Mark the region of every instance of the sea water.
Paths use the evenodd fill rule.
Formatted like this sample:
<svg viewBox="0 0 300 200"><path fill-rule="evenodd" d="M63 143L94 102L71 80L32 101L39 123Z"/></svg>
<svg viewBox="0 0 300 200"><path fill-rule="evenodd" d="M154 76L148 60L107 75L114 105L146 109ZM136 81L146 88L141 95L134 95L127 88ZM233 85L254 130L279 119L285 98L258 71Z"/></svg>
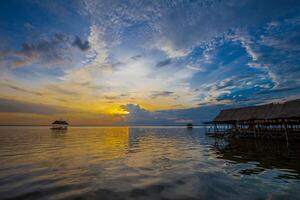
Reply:
<svg viewBox="0 0 300 200"><path fill-rule="evenodd" d="M206 137L202 127L190 129L182 127L71 127L66 131L51 130L47 127L0 127L0 199L127 199L247 199L300 199L300 149L298 144L289 144L285 142L245 140L229 140Z"/></svg>

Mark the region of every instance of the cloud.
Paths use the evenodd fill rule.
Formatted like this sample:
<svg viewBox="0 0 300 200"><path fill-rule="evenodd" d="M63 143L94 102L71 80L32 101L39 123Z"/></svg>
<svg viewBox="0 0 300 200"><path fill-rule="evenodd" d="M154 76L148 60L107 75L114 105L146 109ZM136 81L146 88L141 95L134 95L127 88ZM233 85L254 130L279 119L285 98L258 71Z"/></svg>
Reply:
<svg viewBox="0 0 300 200"><path fill-rule="evenodd" d="M142 55L134 55L136 56L132 56L131 59L136 60L140 59L141 57L142 59Z"/></svg>
<svg viewBox="0 0 300 200"><path fill-rule="evenodd" d="M0 83L0 87L1 85L3 86L14 90L20 92L27 93L40 96L43 96L43 93L35 91L33 91L26 89L22 88L18 86L13 85L5 83Z"/></svg>
<svg viewBox="0 0 300 200"><path fill-rule="evenodd" d="M156 67L163 67L171 64L172 60L171 62L171 59L167 59L165 60L159 61L156 65Z"/></svg>
<svg viewBox="0 0 300 200"><path fill-rule="evenodd" d="M20 50L19 51L15 50L6 50L0 52L0 57L8 62L10 66L14 68L26 66L34 64L45 65L47 66L60 63L67 62L67 63L72 61L74 57L73 47L77 47L81 51L87 51L90 47L88 41L83 42L78 36L74 36L60 33L56 33L46 38L41 38L32 43L24 42Z"/></svg>
<svg viewBox="0 0 300 200"><path fill-rule="evenodd" d="M119 94L121 95L107 96L108 95L104 96L104 99L109 100L117 100L128 97L130 95L126 94Z"/></svg>
<svg viewBox="0 0 300 200"><path fill-rule="evenodd" d="M259 56L251 47L251 41L247 40L243 37L241 37L240 40L242 45L245 49L249 56L251 57L252 61L257 61L259 57Z"/></svg>
<svg viewBox="0 0 300 200"><path fill-rule="evenodd" d="M121 124L134 125L138 125L145 124L143 125L150 124L154 124L160 121L155 117L160 115L157 115L157 113L148 111L142 108L138 105L134 104L128 104L126 105L122 105L121 108L127 112L128 112L128 114L124 116L124 121L120 123L123 123Z"/></svg>
<svg viewBox="0 0 300 200"><path fill-rule="evenodd" d="M151 112L142 108L138 105L132 104L128 104L126 105L120 106L129 113L124 116L124 121L119 124L134 125L186 125L186 123L193 123L198 125L204 122L212 120L218 113L221 109L226 107L223 105L216 105L202 106L198 108L184 109L167 110L153 111Z"/></svg>
<svg viewBox="0 0 300 200"><path fill-rule="evenodd" d="M21 113L43 114L49 114L49 115L61 113L65 113L71 111L67 109L62 107L56 106L51 106L43 104L35 103L31 103L20 101L15 100L7 99L0 98L0 112L4 112Z"/></svg>
<svg viewBox="0 0 300 200"><path fill-rule="evenodd" d="M129 113L128 114L124 116L124 121L120 123L122 124L131 125L163 125L172 124L172 121L166 117L162 116L160 112L151 112L147 110L142 108L138 105L132 104L126 104L128 105L124 105L120 107Z"/></svg>
<svg viewBox="0 0 300 200"><path fill-rule="evenodd" d="M162 51L170 58L181 58L186 56L190 53L191 49L190 48L188 49L178 48L171 43L173 42L166 40L168 39L163 40L159 39L159 41L153 45L152 44L152 48L156 48Z"/></svg>
<svg viewBox="0 0 300 200"><path fill-rule="evenodd" d="M173 9L163 10L159 22L155 24L156 29L159 30L160 35L158 35L158 45L166 52L171 52L170 49L176 49L176 51L186 52L190 49L200 44L221 36L228 31L236 28L251 29L260 25L269 20L275 19L288 13L292 10L296 10L296 5L300 5L298 1L291 0L287 1L282 0L270 1L266 1L262 2L257 0L245 0L241 1L210 1L208 4L196 2L184 2L171 4ZM168 42L167 49L165 43L161 42L162 39Z"/></svg>
<svg viewBox="0 0 300 200"><path fill-rule="evenodd" d="M75 97L76 96L80 95L80 92L79 94L76 90L75 92L72 88L70 88L63 86L52 84L50 85L48 85L47 88L48 90L58 93L62 95L67 95Z"/></svg>
<svg viewBox="0 0 300 200"><path fill-rule="evenodd" d="M75 36L75 40L73 42L73 46L75 46L79 48L80 50L85 51L89 50L90 49L90 45L88 41L84 41L84 42L77 36Z"/></svg>
<svg viewBox="0 0 300 200"><path fill-rule="evenodd" d="M260 68L267 71L271 80L275 83L274 89L287 88L291 87L300 86L300 82L298 78L300 75L299 61L298 59L300 55L298 50L300 46L300 37L298 33L300 29L300 23L293 21L298 18L293 16L290 20L286 20L280 23L277 23L276 27L272 27L267 29L264 34L254 38L255 42L252 44L252 48L254 48L258 51L260 55L256 61L252 66Z"/></svg>
<svg viewBox="0 0 300 200"><path fill-rule="evenodd" d="M251 33L246 31L235 30L229 33L221 39L217 39L212 42L206 38L207 44L198 46L196 49L177 49L184 52L174 61L168 53L168 58L160 51L156 51L151 48L146 51L125 52L122 51L116 47L123 47L124 43L115 46L121 56L123 56L119 62L113 53L106 36L106 29L94 23L90 28L90 34L89 38L90 50L95 53L90 62L83 67L79 69L70 70L64 80L70 83L87 81L97 87L97 93L90 85L82 86L92 90L85 90L80 92L87 98L99 98L107 100L111 103L113 102L118 105L127 102L133 102L143 106L150 110L168 109L194 107L198 105L212 105L216 104L225 105L241 102L247 103L253 101L253 97L248 97L256 94L261 91L270 90L270 88L283 83L286 78L280 79L283 73L290 76L288 70L281 73L276 72L277 64L273 65L276 61L283 65L285 58L281 61L276 59L265 62L266 58L270 57L270 54L278 55L282 54L277 46L271 51L266 51L264 46L270 46L276 44L269 41L267 45L262 42L267 43L266 37L277 37L278 31L276 32L269 27L270 35L263 31L265 24L262 24L262 28L258 29L256 35L251 35ZM130 93L126 98L120 96L124 91ZM118 63L122 63L122 67L116 66L111 63ZM297 81L295 77L290 80L290 84ZM286 69L290 69L292 65L292 61L289 66L285 65ZM289 52L285 49L285 53L289 53L291 58L293 53ZM281 28L279 22L276 29ZM195 88L200 88L196 92ZM294 41L294 39L289 40L285 41ZM298 38L293 35L292 38ZM74 87L72 90L77 91ZM289 33L288 29L285 33ZM123 38L119 38L121 42ZM171 43L168 45L175 45Z"/></svg>
<svg viewBox="0 0 300 200"><path fill-rule="evenodd" d="M173 96L171 97L175 97L177 96L173 93L175 92L167 91L155 91L157 92L153 92L151 96L152 99L155 99L159 97L168 97Z"/></svg>
<svg viewBox="0 0 300 200"><path fill-rule="evenodd" d="M212 70L212 73L216 75L213 80L217 84L211 84L209 80L205 85L209 86L205 88L203 86L200 91L205 94L201 96L202 104L206 102L231 101L231 103L255 103L254 98L258 101L267 101L273 97L280 98L294 93L298 93L297 89L300 85L299 79L295 77L299 75L299 63L297 58L299 53L296 49L300 39L296 36L300 26L296 19L299 17L292 16L288 19L279 21L270 27L269 23L262 25L260 29L256 29L255 34L246 31L233 31L224 37L223 44L216 47L216 51L214 63L215 65L221 58L224 65ZM228 62L236 51L240 57L235 57L230 64ZM225 55L217 53L225 49L227 53ZM242 49L238 51L237 45L243 48L245 52L244 54ZM237 50L231 50L234 46Z"/></svg>
<svg viewBox="0 0 300 200"><path fill-rule="evenodd" d="M202 67L189 64L186 66L186 68L197 71L201 72L205 72L207 70L203 68Z"/></svg>
<svg viewBox="0 0 300 200"><path fill-rule="evenodd" d="M219 90L226 89L230 89L239 87L240 88L245 88L245 87L249 81L250 81L254 78L250 75L240 75L238 76L233 76L220 81L220 82L216 84L215 89Z"/></svg>
<svg viewBox="0 0 300 200"><path fill-rule="evenodd" d="M91 46L91 48L95 55L93 60L92 60L90 64L96 65L98 67L102 67L106 64L108 55L108 52L107 45L104 39L103 38L103 30L99 27L95 25L91 25L90 28L90 33L88 39L89 43Z"/></svg>
<svg viewBox="0 0 300 200"><path fill-rule="evenodd" d="M206 2L192 1L175 2L171 4L163 2L144 2L130 1L125 4L119 1L109 2L85 1L86 8L92 19L91 30L96 28L99 42L92 42L96 44L101 44L98 53L100 61L95 67L102 68L98 74L97 82L101 82L102 86L111 88L115 91L126 90L145 96L153 97L151 91L157 91L163 94L164 91L171 91L180 98L172 104L191 105L206 103L230 103L233 96L241 98L240 94L235 94L239 91L245 91L257 84L272 87L284 82L269 62L264 64L265 55L269 53L261 48L258 42L263 36L265 27L276 35L273 29L279 27L281 23L274 23L279 17L283 17L295 10L299 2L292 0L285 1L281 0L260 2L247 0L239 1L212 1ZM123 61L122 69L112 68L108 60L114 57L110 50L125 47L134 41L136 50L131 57L133 62ZM242 59L249 59L248 63L261 63L263 67L253 72L243 65L244 73L258 73L266 79L271 79L273 83L266 83L254 76L233 80L227 80L234 76L241 78L238 67L232 67L239 64L243 66ZM199 72L208 77L213 72L216 77L204 85L218 81L218 85L206 91L200 90L194 93L192 82L198 82ZM237 49L237 55L244 51L247 55L236 57L229 61L227 51L220 55L215 54L223 43L237 43L243 49ZM147 61L147 53L155 51L159 49L158 58L153 57L154 64ZM158 95L157 99L167 97L172 98L173 95ZM147 27L140 35L138 27ZM298 36L294 35L290 41L296 41ZM194 99L188 101L182 96L188 94L187 98ZM133 39L126 33L135 33ZM148 100L140 95L137 99ZM202 50L201 54L197 52L197 48ZM111 12L116 9L120 12ZM229 63L222 66L225 61ZM172 62L174 57L177 62ZM252 30L258 30L254 34ZM122 53L127 54L126 49ZM176 70L181 71L176 74ZM143 37L147 39L146 43ZM143 47L145 51L139 48ZM151 87L148 81L152 83Z"/></svg>
<svg viewBox="0 0 300 200"><path fill-rule="evenodd" d="M80 68L68 71L62 79L69 85L73 85L75 83L88 83L88 85L81 86L87 91L83 94L91 95L88 97L107 99L107 97L113 97L116 104L124 104L124 101L130 102L133 101L147 107L147 108L156 109L169 108L175 105L184 105L184 102L191 102L189 106L191 107L197 104L193 102L195 96L192 92L188 82L191 77L198 72L193 69L182 68L174 63L171 68L167 67L158 68L156 65L162 58L153 58L149 55L145 56L139 56L133 60L131 55L126 59L122 60L122 67L116 66L110 63L108 58L106 57L102 59L101 54L98 54L96 58L91 62ZM167 96L166 91L171 91L175 94ZM125 93L129 96L120 98L120 95ZM156 99L151 104L149 100L153 98ZM92 51L94 42L90 42ZM89 85L97 86L97 90ZM165 103L168 99L172 102ZM160 101L160 98L164 98L164 101ZM100 52L103 46L101 44ZM131 100L134 96L135 100ZM140 54L132 54L135 55L142 55ZM87 89L92 89L88 91Z"/></svg>
<svg viewBox="0 0 300 200"><path fill-rule="evenodd" d="M280 93L289 91L293 91L300 90L300 86L296 86L298 87L289 87L283 88L273 89L261 91L256 94L265 94Z"/></svg>

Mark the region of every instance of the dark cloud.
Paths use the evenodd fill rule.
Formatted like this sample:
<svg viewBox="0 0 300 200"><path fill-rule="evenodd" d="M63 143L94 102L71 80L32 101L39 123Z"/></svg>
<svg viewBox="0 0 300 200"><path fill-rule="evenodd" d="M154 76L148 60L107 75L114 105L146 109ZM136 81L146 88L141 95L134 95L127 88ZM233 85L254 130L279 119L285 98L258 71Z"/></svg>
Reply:
<svg viewBox="0 0 300 200"><path fill-rule="evenodd" d="M161 61L156 64L156 67L160 67L158 68L163 67L171 64L171 61L172 63L171 59L167 59L162 61Z"/></svg>
<svg viewBox="0 0 300 200"><path fill-rule="evenodd" d="M121 66L125 64L122 62L118 62L120 61L116 62L110 65L114 68L116 68Z"/></svg>
<svg viewBox="0 0 300 200"><path fill-rule="evenodd" d="M84 87L95 90L101 90L105 89L109 90L110 89L107 85L106 87L100 85L96 85L93 83L89 81L85 82L77 83L78 85Z"/></svg>
<svg viewBox="0 0 300 200"><path fill-rule="evenodd" d="M120 99L120 96L104 96L104 99L111 100L115 100Z"/></svg>
<svg viewBox="0 0 300 200"><path fill-rule="evenodd" d="M0 98L0 112L6 112L23 113L42 114L49 114L66 113L68 110L64 108L60 107L51 106L42 104L32 103L25 102L13 100L4 99Z"/></svg>
<svg viewBox="0 0 300 200"><path fill-rule="evenodd" d="M195 124L201 124L204 122L210 121L218 114L220 110L225 108L228 106L226 105L218 104L220 105L213 105L201 106L197 108L183 109L172 110L160 111L164 115L171 117L175 118L174 119L173 121L175 122L179 120L190 120Z"/></svg>
<svg viewBox="0 0 300 200"><path fill-rule="evenodd" d="M88 41L83 41L77 36L76 35L74 42L73 41L73 46L75 46L79 48L80 50L85 51L89 50L90 49L90 45Z"/></svg>
<svg viewBox="0 0 300 200"><path fill-rule="evenodd" d="M156 92L152 92L151 98L154 99L161 97L162 97L175 96L173 95L177 96L173 93L175 92L167 91L154 91Z"/></svg>
<svg viewBox="0 0 300 200"><path fill-rule="evenodd" d="M259 94L267 94L278 93L290 91L300 90L300 86L296 86L298 87L288 87L275 89L265 90L258 92L256 93Z"/></svg>
<svg viewBox="0 0 300 200"><path fill-rule="evenodd" d="M140 107L140 105L136 104L125 104L127 105L122 105L121 108L133 114L137 114L135 113L142 114L140 113L144 114L148 114L150 112Z"/></svg>
<svg viewBox="0 0 300 200"><path fill-rule="evenodd" d="M119 94L121 95L108 96L104 96L104 99L109 100L116 100L121 99L128 96L127 94Z"/></svg>
<svg viewBox="0 0 300 200"><path fill-rule="evenodd" d="M151 112L146 110L142 108L138 105L132 104L129 104L121 106L122 109L130 113L126 115L125 114L124 122L123 120L122 124L129 125L159 125L169 123L170 125L170 122L165 119L163 119L161 115L157 112Z"/></svg>
<svg viewBox="0 0 300 200"><path fill-rule="evenodd" d="M39 39L32 43L26 42L23 43L21 49L18 51L14 51L8 50L0 52L0 58L4 59L8 59L12 67L20 67L34 63L44 65L54 64L63 61L69 61L69 62L73 59L72 54L72 48L77 47L81 51L86 51L90 48L89 41L82 41L79 37L61 33L56 33L46 38Z"/></svg>
<svg viewBox="0 0 300 200"><path fill-rule="evenodd" d="M0 85L2 85L6 87L17 91L31 94L41 96L44 94L42 93L33 91L22 88L14 85L1 83Z"/></svg>
<svg viewBox="0 0 300 200"><path fill-rule="evenodd" d="M124 116L125 118L122 124L125 125L185 125L187 121L196 124L200 124L204 122L212 120L219 112L221 109L226 108L226 105L217 105L203 106L196 108L187 109L165 110L151 112L142 108L138 105L132 104L128 104L120 107L130 113Z"/></svg>
<svg viewBox="0 0 300 200"><path fill-rule="evenodd" d="M79 95L79 93L74 91L68 90L67 88L63 88L57 85L48 85L47 88L48 89L50 90L64 95L77 96Z"/></svg>
<svg viewBox="0 0 300 200"><path fill-rule="evenodd" d="M142 55L140 54L138 55L132 56L131 59L136 60L140 59L141 57L142 59Z"/></svg>

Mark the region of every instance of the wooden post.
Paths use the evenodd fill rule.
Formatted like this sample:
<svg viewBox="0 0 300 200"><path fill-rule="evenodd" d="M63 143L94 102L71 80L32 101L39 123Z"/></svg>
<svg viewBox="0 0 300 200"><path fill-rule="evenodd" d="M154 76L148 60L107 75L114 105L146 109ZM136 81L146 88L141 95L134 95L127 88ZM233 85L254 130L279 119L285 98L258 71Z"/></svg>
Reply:
<svg viewBox="0 0 300 200"><path fill-rule="evenodd" d="M288 143L288 132L286 120L284 120L284 123L285 135L287 143Z"/></svg>
<svg viewBox="0 0 300 200"><path fill-rule="evenodd" d="M217 131L218 129L216 123L214 123L214 135L216 136L217 135Z"/></svg>
<svg viewBox="0 0 300 200"><path fill-rule="evenodd" d="M254 125L253 123L254 131L254 137L256 140L256 120L254 120Z"/></svg>
<svg viewBox="0 0 300 200"><path fill-rule="evenodd" d="M258 124L258 137L260 137L260 134L261 124Z"/></svg>

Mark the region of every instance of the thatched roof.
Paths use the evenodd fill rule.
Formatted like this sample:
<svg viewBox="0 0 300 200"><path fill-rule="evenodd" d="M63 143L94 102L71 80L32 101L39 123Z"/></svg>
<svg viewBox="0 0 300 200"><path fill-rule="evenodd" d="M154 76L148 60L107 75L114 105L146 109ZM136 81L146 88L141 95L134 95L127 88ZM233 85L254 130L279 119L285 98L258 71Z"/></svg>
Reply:
<svg viewBox="0 0 300 200"><path fill-rule="evenodd" d="M299 118L300 116L300 99L296 99L298 100L289 101L284 103L273 103L264 105L247 107L242 108L232 109L222 110L219 114L214 120L214 122L219 122L240 121L244 121L258 119L280 119L295 118Z"/></svg>

